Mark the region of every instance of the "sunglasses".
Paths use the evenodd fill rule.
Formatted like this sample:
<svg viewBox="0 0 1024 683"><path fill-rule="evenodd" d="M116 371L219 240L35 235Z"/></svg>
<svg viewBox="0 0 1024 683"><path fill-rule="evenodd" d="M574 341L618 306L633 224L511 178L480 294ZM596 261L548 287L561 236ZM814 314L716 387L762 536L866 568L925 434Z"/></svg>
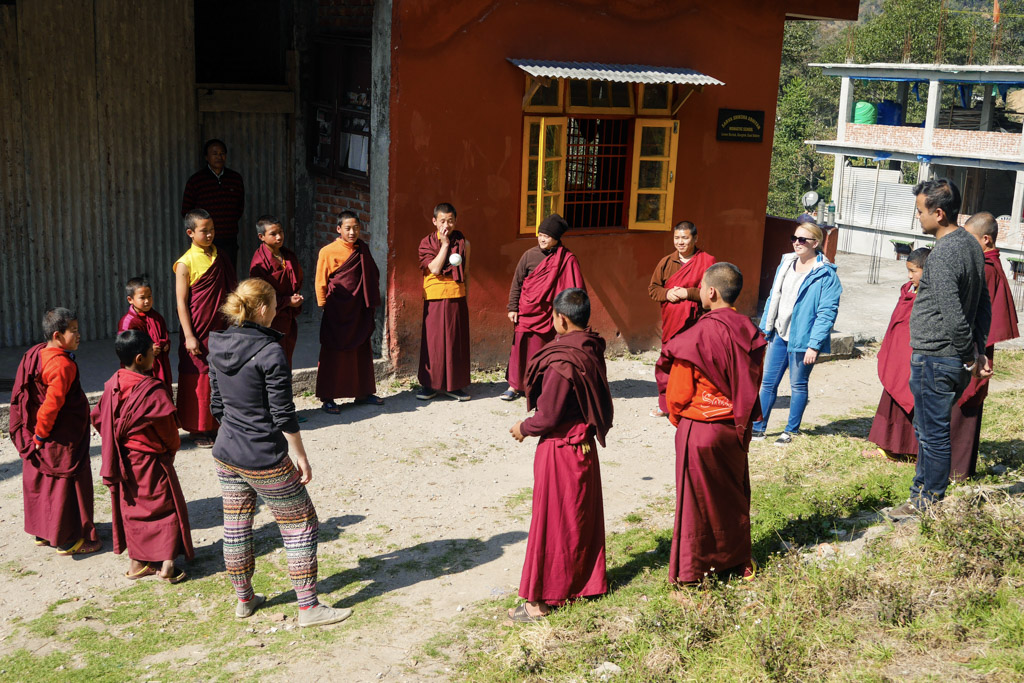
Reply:
<svg viewBox="0 0 1024 683"><path fill-rule="evenodd" d="M810 238L799 236L790 236L790 241L795 244L798 243L802 245L805 245L809 243L814 243L818 241L818 240L814 238Z"/></svg>

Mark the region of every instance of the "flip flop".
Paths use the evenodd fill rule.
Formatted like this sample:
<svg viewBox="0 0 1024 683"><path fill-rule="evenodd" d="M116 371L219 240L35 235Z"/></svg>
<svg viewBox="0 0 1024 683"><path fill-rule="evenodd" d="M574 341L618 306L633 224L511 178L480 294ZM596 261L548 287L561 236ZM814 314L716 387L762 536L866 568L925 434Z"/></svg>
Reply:
<svg viewBox="0 0 1024 683"><path fill-rule="evenodd" d="M377 396L372 394L362 399L355 399L353 404L360 405L373 405L380 406L384 404L384 400Z"/></svg>
<svg viewBox="0 0 1024 683"><path fill-rule="evenodd" d="M214 444L214 440L208 437L204 436L198 436L193 439L194 444L197 448L204 449L212 449Z"/></svg>
<svg viewBox="0 0 1024 683"><path fill-rule="evenodd" d="M514 611L510 617L509 617L513 623L532 623L541 621L545 619L547 615L535 616L530 615L527 611L526 603L521 603Z"/></svg>
<svg viewBox="0 0 1024 683"><path fill-rule="evenodd" d="M162 580L172 585L177 584L183 581L187 578L187 574L183 570L174 576L169 577L159 576Z"/></svg>
<svg viewBox="0 0 1024 683"><path fill-rule="evenodd" d="M46 547L51 544L46 540L35 536L34 541L34 545L41 547Z"/></svg>
<svg viewBox="0 0 1024 683"><path fill-rule="evenodd" d="M663 418L668 416L668 413L661 411L659 407L650 411L650 416L657 418Z"/></svg>
<svg viewBox="0 0 1024 683"><path fill-rule="evenodd" d="M58 549L57 552L58 555L66 556L93 553L98 551L102 548L102 544L99 540L88 542L83 538L77 541L73 546L67 549Z"/></svg>
<svg viewBox="0 0 1024 683"><path fill-rule="evenodd" d="M341 411L341 406L333 403L328 404L326 403L322 405L322 410L326 413L333 415L338 415Z"/></svg>
<svg viewBox="0 0 1024 683"><path fill-rule="evenodd" d="M147 564L138 573L132 574L130 571L125 573L125 578L132 580L138 580L145 577L151 576L157 573L157 570Z"/></svg>

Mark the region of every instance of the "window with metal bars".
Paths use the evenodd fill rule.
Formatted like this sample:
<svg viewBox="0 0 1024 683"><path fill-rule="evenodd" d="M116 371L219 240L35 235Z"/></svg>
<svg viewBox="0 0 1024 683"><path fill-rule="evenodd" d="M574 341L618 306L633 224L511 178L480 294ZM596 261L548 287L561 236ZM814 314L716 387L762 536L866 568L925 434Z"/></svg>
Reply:
<svg viewBox="0 0 1024 683"><path fill-rule="evenodd" d="M564 217L574 229L622 227L626 224L623 218L628 191L628 169L632 122L626 119L568 118L565 155Z"/></svg>

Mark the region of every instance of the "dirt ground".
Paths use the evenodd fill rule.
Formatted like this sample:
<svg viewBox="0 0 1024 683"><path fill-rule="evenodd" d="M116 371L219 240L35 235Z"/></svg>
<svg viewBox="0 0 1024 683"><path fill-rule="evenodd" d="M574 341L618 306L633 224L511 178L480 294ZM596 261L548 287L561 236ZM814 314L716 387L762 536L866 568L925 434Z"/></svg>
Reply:
<svg viewBox="0 0 1024 683"><path fill-rule="evenodd" d="M525 413L524 400L509 404L497 399L504 383L484 381L469 388L474 400L464 404L441 398L424 404L397 382L379 388L388 401L383 408L347 406L340 416L325 415L307 397L296 400L307 419L302 432L315 474L309 489L321 519L321 586L328 592L345 583L344 574L358 569L367 578L357 592L339 601L359 612L365 599L381 595L365 608L382 612L379 619L354 620L332 628L348 631L334 658L304 663L295 672L306 678L334 679L342 665L345 680L412 680L445 675L444 669L413 661L421 645L472 602L516 592L528 527L534 438L518 445L507 432ZM0 567L19 566L38 574L15 577L0 571L0 620L35 617L60 598L102 601L108 592L130 586L122 575L128 559L110 553L110 498L99 480L99 440L93 435L92 467L96 481L96 519L107 548L100 554L72 560L33 546L23 531L19 457L7 437L0 444ZM600 455L608 532L624 529L623 517L672 491L674 462L672 426L647 414L656 405L652 357L610 360L609 376L615 401L615 424ZM175 463L189 506L197 558L187 569L196 576L221 574L226 598L232 594L220 557L221 525L219 489L209 453L186 444ZM811 424L877 402L879 391L873 355L848 361L833 361L816 368L810 382L812 395L804 423ZM258 536L279 545L276 529L264 508L257 519ZM45 652L46 645L0 636L0 656L25 646ZM769 424L769 435L781 429L789 400L781 398ZM184 600L189 598L187 582L180 589ZM282 604L281 610L291 615L295 608Z"/></svg>

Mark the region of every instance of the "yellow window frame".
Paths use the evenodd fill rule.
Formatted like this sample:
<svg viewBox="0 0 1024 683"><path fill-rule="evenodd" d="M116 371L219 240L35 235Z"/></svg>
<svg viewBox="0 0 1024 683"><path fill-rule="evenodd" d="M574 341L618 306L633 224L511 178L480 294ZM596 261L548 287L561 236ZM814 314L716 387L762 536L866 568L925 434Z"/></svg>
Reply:
<svg viewBox="0 0 1024 683"><path fill-rule="evenodd" d="M667 84L645 84L641 83L639 85L636 103L637 111L638 115L654 115L667 116L672 114L673 97L674 93L673 85L669 83ZM646 108L643 106L645 95L645 91L648 86L657 86L664 85L667 89L666 107L662 108Z"/></svg>
<svg viewBox="0 0 1024 683"><path fill-rule="evenodd" d="M523 102L523 111L531 113L562 113L564 108L564 79L556 78L537 78L527 74L526 79L525 92ZM538 90L542 87L548 87L553 81L557 89L557 105L535 105L531 103L532 99Z"/></svg>
<svg viewBox="0 0 1024 683"><path fill-rule="evenodd" d="M563 212L567 131L568 118L563 116L557 117L528 116L524 118L520 234L534 234L546 215ZM538 126L538 131L536 155L531 153L531 130L532 126ZM549 135L557 135L558 139L550 146ZM531 196L536 209L530 217ZM551 181L545 184L545 173ZM535 173L531 180L531 168Z"/></svg>
<svg viewBox="0 0 1024 683"><path fill-rule="evenodd" d="M628 107L596 107L572 104L569 89L569 82L563 84L564 92L565 111L571 114L575 113L585 115L605 114L624 115L634 115L636 111L635 89L631 83L626 84L630 102ZM596 81L592 79L562 79L566 81L573 80L577 80L588 83L588 89L591 83L598 82L602 82L606 83L611 87L611 81Z"/></svg>
<svg viewBox="0 0 1024 683"><path fill-rule="evenodd" d="M677 152L679 133L679 121L671 119L637 119L634 131L633 148L633 160L631 174L628 229L635 230L667 231L671 229L675 189ZM644 130L661 128L666 131L665 144L658 154L643 152ZM648 185L641 187L641 167L651 168L651 164L660 164L662 168L661 181L658 186ZM641 217L641 212L647 211L656 202L660 207L655 218ZM645 178L644 183L650 182Z"/></svg>

